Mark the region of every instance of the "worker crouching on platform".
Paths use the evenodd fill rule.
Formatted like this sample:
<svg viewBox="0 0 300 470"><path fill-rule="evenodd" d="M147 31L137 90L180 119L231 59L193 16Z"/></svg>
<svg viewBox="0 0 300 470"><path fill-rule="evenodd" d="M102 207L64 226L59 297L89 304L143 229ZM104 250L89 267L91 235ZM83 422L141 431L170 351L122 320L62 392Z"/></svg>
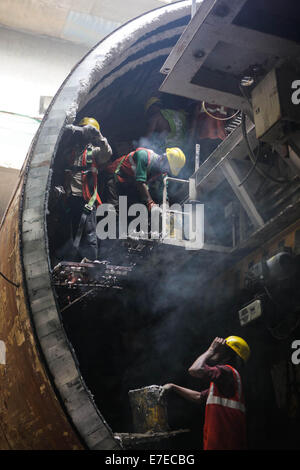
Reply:
<svg viewBox="0 0 300 470"><path fill-rule="evenodd" d="M69 218L71 226L71 235L72 243L69 244L67 250L63 255L66 260L77 261L84 259L91 261L96 261L98 253L98 246L96 232L96 207L102 203L98 193L97 182L97 178L98 170L103 168L110 161L112 154L112 150L106 138L101 135L99 123L94 118L86 117L80 121L78 126L72 125L66 126L63 136L64 148L62 155L62 163L64 167L64 188L66 195L67 214Z"/></svg>
<svg viewBox="0 0 300 470"><path fill-rule="evenodd" d="M118 213L119 201L119 195L126 195L129 199L129 203L140 202L146 204L149 212L157 205L153 198L157 201L162 198L163 177L169 174L177 176L185 164L185 156L181 149L177 148L167 148L165 153L161 155L156 154L153 150L145 148L138 148L127 155L121 157L106 166L105 171L105 178L106 182L105 187L105 201L112 204Z"/></svg>
<svg viewBox="0 0 300 470"><path fill-rule="evenodd" d="M210 388L201 392L170 384L164 385L165 391L174 391L185 399L200 405L205 404L205 418L203 434L203 450L241 450L246 449L246 427L245 406L241 378L238 369L248 360L250 353L249 347L245 340L236 336L230 336L225 339L216 337L206 352L199 356L189 369L189 374L200 379L210 381Z"/></svg>

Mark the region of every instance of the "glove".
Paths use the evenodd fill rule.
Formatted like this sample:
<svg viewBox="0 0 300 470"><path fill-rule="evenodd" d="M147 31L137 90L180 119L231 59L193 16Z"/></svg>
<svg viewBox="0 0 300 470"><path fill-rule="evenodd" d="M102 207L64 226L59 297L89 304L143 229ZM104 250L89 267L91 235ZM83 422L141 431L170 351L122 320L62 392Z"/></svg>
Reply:
<svg viewBox="0 0 300 470"><path fill-rule="evenodd" d="M153 200L149 200L147 203L147 208L150 213L151 211L151 209L156 206L155 202Z"/></svg>
<svg viewBox="0 0 300 470"><path fill-rule="evenodd" d="M59 198L66 194L65 190L63 186L55 186L54 189L54 193L57 199L58 198Z"/></svg>
<svg viewBox="0 0 300 470"><path fill-rule="evenodd" d="M151 200L147 202L147 206L148 212L152 213L150 212L153 210L154 210L160 213L160 214L162 213L162 209L152 200Z"/></svg>
<svg viewBox="0 0 300 470"><path fill-rule="evenodd" d="M90 125L87 125L82 128L84 137L87 141L98 139L100 139L100 133L95 127Z"/></svg>

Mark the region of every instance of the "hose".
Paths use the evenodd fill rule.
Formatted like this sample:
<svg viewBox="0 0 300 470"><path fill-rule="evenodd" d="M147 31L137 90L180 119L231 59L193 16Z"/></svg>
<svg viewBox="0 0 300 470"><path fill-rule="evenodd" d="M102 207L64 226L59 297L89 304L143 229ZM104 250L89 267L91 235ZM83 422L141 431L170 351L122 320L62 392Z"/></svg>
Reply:
<svg viewBox="0 0 300 470"><path fill-rule="evenodd" d="M241 112L239 111L241 110L236 111L233 115L225 118L219 118L215 116L208 112L206 108L205 103L206 102L202 101L202 108L207 115L216 120L222 121L226 121L232 119Z"/></svg>
<svg viewBox="0 0 300 470"><path fill-rule="evenodd" d="M259 143L256 156L255 159L255 161L250 169L242 181L239 183L239 187L243 185L251 175L256 168L257 163L260 155L261 147L261 142L259 142Z"/></svg>
<svg viewBox="0 0 300 470"><path fill-rule="evenodd" d="M252 162L254 167L258 173L262 176L278 184L286 184L290 182L292 180L286 179L278 179L272 176L267 173L262 169L257 166L257 161L259 153L259 151L257 156L255 156L253 151L250 146L246 129L246 114L242 112L242 121L241 123L243 136L248 150L248 154Z"/></svg>

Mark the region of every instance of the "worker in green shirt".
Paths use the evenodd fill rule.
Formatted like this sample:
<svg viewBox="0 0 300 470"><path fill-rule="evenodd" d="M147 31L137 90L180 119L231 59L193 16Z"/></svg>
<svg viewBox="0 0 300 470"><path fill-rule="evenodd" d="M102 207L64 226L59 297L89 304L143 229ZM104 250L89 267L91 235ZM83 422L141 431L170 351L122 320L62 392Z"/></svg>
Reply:
<svg viewBox="0 0 300 470"><path fill-rule="evenodd" d="M145 148L138 148L129 154L119 158L108 165L105 169L106 176L105 195L106 202L112 203L118 211L119 195L123 194L129 197L130 202L136 202L138 200L146 204L149 211L156 205L153 199L160 202L162 198L163 178L169 174L177 176L185 164L186 160L185 156L180 148L167 148L165 152L161 155L157 154L153 150Z"/></svg>

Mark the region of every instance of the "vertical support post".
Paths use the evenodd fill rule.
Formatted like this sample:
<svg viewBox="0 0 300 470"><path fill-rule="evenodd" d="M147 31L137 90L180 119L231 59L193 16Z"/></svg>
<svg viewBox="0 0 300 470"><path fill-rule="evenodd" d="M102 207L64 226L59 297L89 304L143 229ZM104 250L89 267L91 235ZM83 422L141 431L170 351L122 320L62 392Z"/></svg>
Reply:
<svg viewBox="0 0 300 470"><path fill-rule="evenodd" d="M163 195L162 214L162 239L164 239L167 235L167 213L169 217L169 214L167 210L167 185L168 177L166 176L163 181Z"/></svg>
<svg viewBox="0 0 300 470"><path fill-rule="evenodd" d="M195 171L196 173L199 168L200 164L200 144L196 144L195 147Z"/></svg>
<svg viewBox="0 0 300 470"><path fill-rule="evenodd" d="M191 11L191 17L192 19L195 14L196 12L196 0L192 0Z"/></svg>

